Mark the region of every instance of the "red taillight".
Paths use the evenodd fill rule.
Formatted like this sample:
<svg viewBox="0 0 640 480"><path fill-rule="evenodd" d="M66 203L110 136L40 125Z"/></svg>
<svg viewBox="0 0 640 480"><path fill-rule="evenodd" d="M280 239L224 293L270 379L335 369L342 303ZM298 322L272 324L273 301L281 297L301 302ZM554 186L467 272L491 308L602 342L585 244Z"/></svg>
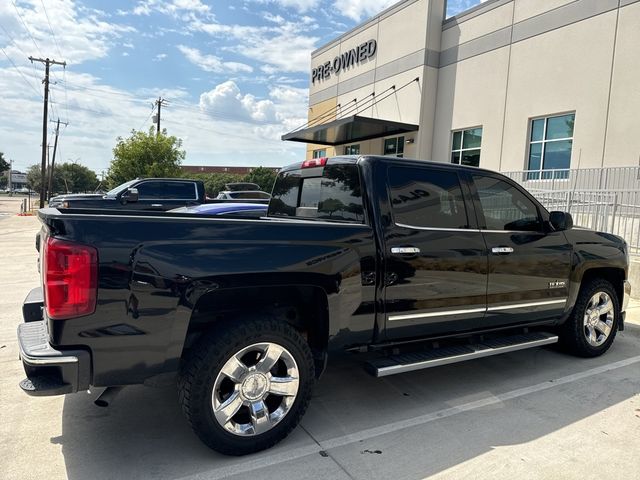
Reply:
<svg viewBox="0 0 640 480"><path fill-rule="evenodd" d="M320 158L312 159L304 161L301 168L309 168L316 167L325 166L328 160L328 157L322 157Z"/></svg>
<svg viewBox="0 0 640 480"><path fill-rule="evenodd" d="M86 315L94 312L96 306L98 258L95 248L49 237L46 242L44 253L44 280L45 302L48 318L53 319L66 319Z"/></svg>

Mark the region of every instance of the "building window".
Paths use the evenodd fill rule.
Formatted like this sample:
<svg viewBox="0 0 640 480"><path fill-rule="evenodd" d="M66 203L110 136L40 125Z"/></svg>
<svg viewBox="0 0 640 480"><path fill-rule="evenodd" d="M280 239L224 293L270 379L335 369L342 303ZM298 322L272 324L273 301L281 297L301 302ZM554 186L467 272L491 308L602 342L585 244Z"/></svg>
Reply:
<svg viewBox="0 0 640 480"><path fill-rule="evenodd" d="M344 154L347 155L359 155L360 153L360 144L356 144L352 145L349 145L344 147Z"/></svg>
<svg viewBox="0 0 640 480"><path fill-rule="evenodd" d="M390 156L403 157L405 139L404 135L399 137L389 138L384 140L384 155Z"/></svg>
<svg viewBox="0 0 640 480"><path fill-rule="evenodd" d="M527 179L541 179L568 178L571 158L575 117L575 113L563 115L532 119L530 127L530 137Z"/></svg>
<svg viewBox="0 0 640 480"><path fill-rule="evenodd" d="M318 150L313 150L312 158L315 159L324 157L328 156L326 154L326 149L316 149Z"/></svg>
<svg viewBox="0 0 640 480"><path fill-rule="evenodd" d="M452 133L451 163L478 167L480 162L482 131L482 127L479 127L470 129L454 131Z"/></svg>

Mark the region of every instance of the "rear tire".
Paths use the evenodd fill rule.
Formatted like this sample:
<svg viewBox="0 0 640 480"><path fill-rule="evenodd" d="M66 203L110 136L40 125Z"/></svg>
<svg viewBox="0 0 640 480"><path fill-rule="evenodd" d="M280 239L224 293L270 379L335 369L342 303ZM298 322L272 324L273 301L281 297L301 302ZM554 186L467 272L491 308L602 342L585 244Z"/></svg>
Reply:
<svg viewBox="0 0 640 480"><path fill-rule="evenodd" d="M216 327L193 347L185 358L178 380L179 396L183 411L196 434L210 448L226 455L243 455L269 448L285 438L299 422L307 409L315 380L313 359L309 346L300 333L286 323L264 319Z"/></svg>
<svg viewBox="0 0 640 480"><path fill-rule="evenodd" d="M571 315L559 330L560 345L568 352L581 357L595 357L603 354L609 349L615 338L618 328L620 316L620 303L613 285L609 281L601 279L595 279L589 281L581 287L575 306Z"/></svg>

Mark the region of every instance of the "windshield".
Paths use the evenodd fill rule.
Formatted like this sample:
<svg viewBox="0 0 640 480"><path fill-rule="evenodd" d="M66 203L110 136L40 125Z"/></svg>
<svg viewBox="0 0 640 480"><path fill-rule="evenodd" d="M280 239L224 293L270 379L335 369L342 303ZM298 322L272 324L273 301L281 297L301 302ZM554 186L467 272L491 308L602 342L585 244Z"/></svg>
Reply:
<svg viewBox="0 0 640 480"><path fill-rule="evenodd" d="M115 196L119 194L121 192L126 189L137 181L138 180L131 180L120 185L107 192L105 195L108 196Z"/></svg>

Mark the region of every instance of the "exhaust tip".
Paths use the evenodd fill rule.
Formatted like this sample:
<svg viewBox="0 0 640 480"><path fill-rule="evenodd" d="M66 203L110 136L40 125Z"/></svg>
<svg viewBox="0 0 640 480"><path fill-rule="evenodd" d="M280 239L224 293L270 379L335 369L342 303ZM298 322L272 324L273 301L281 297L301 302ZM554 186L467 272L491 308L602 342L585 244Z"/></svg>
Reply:
<svg viewBox="0 0 640 480"><path fill-rule="evenodd" d="M104 408L110 406L117 394L121 391L123 387L117 386L119 387L108 387L98 396L94 402L95 405Z"/></svg>

